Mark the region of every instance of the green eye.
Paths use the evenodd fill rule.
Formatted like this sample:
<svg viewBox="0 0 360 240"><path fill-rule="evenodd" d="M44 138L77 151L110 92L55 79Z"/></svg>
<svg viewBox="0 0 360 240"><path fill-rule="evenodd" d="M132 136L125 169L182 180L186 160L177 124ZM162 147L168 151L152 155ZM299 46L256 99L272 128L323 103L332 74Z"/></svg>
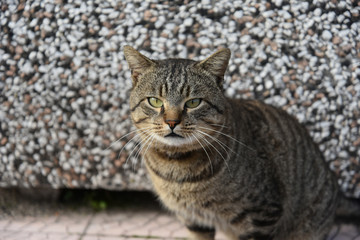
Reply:
<svg viewBox="0 0 360 240"><path fill-rule="evenodd" d="M189 100L185 103L185 105L188 109L189 108L195 108L199 106L201 102L201 99L200 98L197 98Z"/></svg>
<svg viewBox="0 0 360 240"><path fill-rule="evenodd" d="M148 100L149 104L153 107L155 108L159 108L163 106L163 102L159 99L154 97L149 97Z"/></svg>

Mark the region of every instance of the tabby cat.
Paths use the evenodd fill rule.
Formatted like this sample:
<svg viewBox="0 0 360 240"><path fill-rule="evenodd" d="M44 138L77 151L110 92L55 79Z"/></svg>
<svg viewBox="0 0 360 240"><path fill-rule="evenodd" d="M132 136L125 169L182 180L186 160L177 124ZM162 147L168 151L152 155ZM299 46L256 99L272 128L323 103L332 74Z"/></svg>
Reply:
<svg viewBox="0 0 360 240"><path fill-rule="evenodd" d="M216 229L224 232L230 239L253 240L316 240L325 239L333 221L338 199L338 187L335 178L325 163L321 153L305 129L292 117L282 110L254 100L239 100L229 99L224 96L223 83L224 76L231 53L229 49L222 49L202 61L182 59L151 60L127 45L124 49L125 57L131 70L133 86L130 97L130 106L132 120L142 140L142 154L155 190L163 204L176 215L186 226L192 239L214 239Z"/></svg>

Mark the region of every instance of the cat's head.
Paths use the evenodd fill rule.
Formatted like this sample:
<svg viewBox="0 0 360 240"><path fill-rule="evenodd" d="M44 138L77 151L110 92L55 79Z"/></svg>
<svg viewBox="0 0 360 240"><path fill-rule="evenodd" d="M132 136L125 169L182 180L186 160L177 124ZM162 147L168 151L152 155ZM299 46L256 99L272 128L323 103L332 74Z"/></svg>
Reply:
<svg viewBox="0 0 360 240"><path fill-rule="evenodd" d="M132 80L133 86L130 97L130 109L133 122L144 139L165 147L170 146L185 147L189 149L199 148L202 145L212 142L212 138L206 135L214 135L215 131L225 124L226 116L227 102L223 93L223 80L230 56L230 49L221 49L201 62L185 59L176 59L154 60L148 58L127 45L124 49L124 54L132 73Z"/></svg>

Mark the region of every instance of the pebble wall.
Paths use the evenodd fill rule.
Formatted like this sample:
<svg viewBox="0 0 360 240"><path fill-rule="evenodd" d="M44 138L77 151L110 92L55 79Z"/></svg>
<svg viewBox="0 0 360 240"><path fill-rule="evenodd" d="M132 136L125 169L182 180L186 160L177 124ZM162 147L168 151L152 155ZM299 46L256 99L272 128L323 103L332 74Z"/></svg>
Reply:
<svg viewBox="0 0 360 240"><path fill-rule="evenodd" d="M181 1L107 0L33 0L29 1L1 0L0 9L0 187L18 186L31 187L43 186L75 188L142 189L151 188L141 161L129 118L128 98L131 85L130 74L122 52L123 45L130 45L152 58L176 57L202 59L221 47L230 47L232 54L225 81L226 95L235 98L256 98L285 109L306 125L323 152L326 160L339 177L339 184L348 195L360 198L360 2L355 0L334 0L284 1L280 0L238 1L223 0Z"/></svg>

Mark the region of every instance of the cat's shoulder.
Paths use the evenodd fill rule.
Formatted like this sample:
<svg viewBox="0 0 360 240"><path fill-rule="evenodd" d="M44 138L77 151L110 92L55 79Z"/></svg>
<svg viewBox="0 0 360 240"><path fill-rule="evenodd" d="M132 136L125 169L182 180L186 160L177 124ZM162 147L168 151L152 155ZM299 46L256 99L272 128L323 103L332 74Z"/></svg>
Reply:
<svg viewBox="0 0 360 240"><path fill-rule="evenodd" d="M260 100L252 99L230 99L229 97L228 101L232 107L232 108L239 109L252 109L255 111L271 111L286 112L283 109L273 105L268 104Z"/></svg>
<svg viewBox="0 0 360 240"><path fill-rule="evenodd" d="M247 118L251 118L255 121L262 121L276 118L285 120L286 119L292 121L297 122L297 119L293 116L292 116L283 109L279 107L272 105L264 103L263 101L251 99L228 99L231 107L231 110L234 116L242 116L247 115Z"/></svg>
<svg viewBox="0 0 360 240"><path fill-rule="evenodd" d="M262 110L264 110L268 108L273 108L273 106L266 104L263 102L259 100L253 99L230 99L229 97L228 101L233 109L253 109L257 111Z"/></svg>

